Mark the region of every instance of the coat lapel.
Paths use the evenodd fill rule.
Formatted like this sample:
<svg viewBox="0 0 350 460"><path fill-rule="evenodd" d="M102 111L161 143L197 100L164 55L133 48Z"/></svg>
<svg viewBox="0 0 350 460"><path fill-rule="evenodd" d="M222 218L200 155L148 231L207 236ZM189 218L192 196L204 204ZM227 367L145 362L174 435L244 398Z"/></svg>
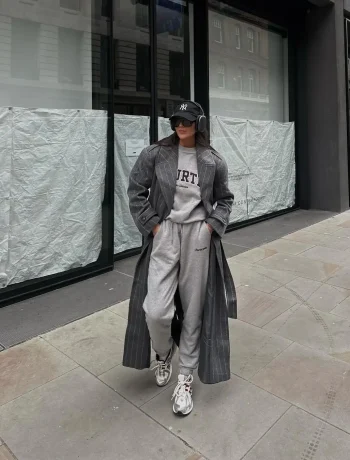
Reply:
<svg viewBox="0 0 350 460"><path fill-rule="evenodd" d="M172 210L176 188L177 173L178 167L178 147L175 145L170 147L161 147L159 154L159 162L157 166L157 174L159 179L159 183L162 191L163 196L168 208L169 212Z"/></svg>
<svg viewBox="0 0 350 460"><path fill-rule="evenodd" d="M209 149L202 147L197 147L197 163L198 167L199 183L201 191L201 197L204 204L210 201L213 188L213 184L215 175L215 163L211 153Z"/></svg>

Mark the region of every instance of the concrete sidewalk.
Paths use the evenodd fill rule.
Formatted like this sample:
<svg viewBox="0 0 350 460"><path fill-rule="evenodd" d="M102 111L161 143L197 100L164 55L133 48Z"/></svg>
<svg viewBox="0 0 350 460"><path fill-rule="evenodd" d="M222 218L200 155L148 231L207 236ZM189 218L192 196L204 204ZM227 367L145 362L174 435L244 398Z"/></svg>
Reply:
<svg viewBox="0 0 350 460"><path fill-rule="evenodd" d="M112 460L197 460L201 459L220 460L344 460L349 458L350 439L350 211L231 258L229 262L238 290L239 321L230 320L231 338L231 381L212 386L202 385L196 380L194 387L195 409L186 419L173 416L170 400L175 381L166 390L157 388L151 371L134 371L121 366L128 302L123 302L0 353L0 460L17 458L21 460L91 459Z"/></svg>

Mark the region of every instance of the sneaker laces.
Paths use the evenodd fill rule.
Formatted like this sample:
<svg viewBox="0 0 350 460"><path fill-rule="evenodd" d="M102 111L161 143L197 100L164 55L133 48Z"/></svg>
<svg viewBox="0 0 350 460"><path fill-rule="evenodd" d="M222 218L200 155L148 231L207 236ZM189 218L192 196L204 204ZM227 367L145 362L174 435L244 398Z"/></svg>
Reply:
<svg viewBox="0 0 350 460"><path fill-rule="evenodd" d="M166 361L156 361L156 365L150 369L153 371L154 369L158 375L161 377L165 377L165 374L167 370L168 372L169 363Z"/></svg>
<svg viewBox="0 0 350 460"><path fill-rule="evenodd" d="M178 396L184 395L186 391L189 391L190 389L190 385L192 384L193 380L193 375L189 375L185 380L179 380L177 385L172 396L172 400L173 399Z"/></svg>

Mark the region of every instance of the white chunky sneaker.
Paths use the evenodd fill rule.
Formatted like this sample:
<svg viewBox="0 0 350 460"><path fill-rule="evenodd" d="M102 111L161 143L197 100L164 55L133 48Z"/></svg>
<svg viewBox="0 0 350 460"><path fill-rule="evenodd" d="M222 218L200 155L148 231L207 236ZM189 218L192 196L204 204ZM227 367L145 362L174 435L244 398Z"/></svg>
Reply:
<svg viewBox="0 0 350 460"><path fill-rule="evenodd" d="M172 374L172 365L171 361L175 350L176 345L174 343L165 360L160 360L158 354L156 357L156 365L151 370L155 370L155 374L157 386L161 387L166 386L169 382L171 378Z"/></svg>
<svg viewBox="0 0 350 460"><path fill-rule="evenodd" d="M193 375L185 376L180 374L178 378L178 383L175 389L173 394L172 399L175 399L173 405L173 412L176 414L188 415L193 409L192 390L191 385L193 381Z"/></svg>

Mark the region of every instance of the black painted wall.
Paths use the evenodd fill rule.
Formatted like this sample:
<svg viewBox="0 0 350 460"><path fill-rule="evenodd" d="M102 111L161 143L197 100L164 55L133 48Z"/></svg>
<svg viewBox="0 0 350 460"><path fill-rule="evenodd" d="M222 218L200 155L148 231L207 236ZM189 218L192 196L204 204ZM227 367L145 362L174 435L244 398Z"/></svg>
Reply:
<svg viewBox="0 0 350 460"><path fill-rule="evenodd" d="M297 109L298 131L297 141L299 182L299 203L301 207L334 211L342 211L349 208L349 189L348 166L346 100L343 1L336 0L335 4L321 8L311 5L300 25L300 33L298 37L297 56L297 64L298 72L297 85L298 89L297 94L298 104Z"/></svg>

